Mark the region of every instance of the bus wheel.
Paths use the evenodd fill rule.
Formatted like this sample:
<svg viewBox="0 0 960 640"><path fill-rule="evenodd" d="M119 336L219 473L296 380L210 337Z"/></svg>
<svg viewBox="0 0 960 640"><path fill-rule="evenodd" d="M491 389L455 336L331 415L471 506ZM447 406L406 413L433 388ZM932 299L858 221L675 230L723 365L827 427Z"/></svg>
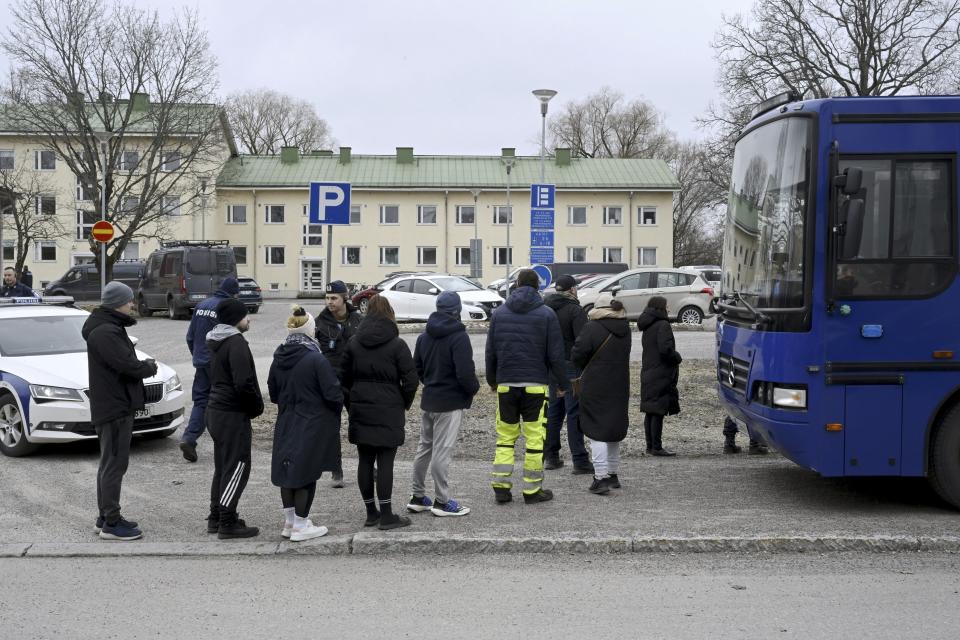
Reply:
<svg viewBox="0 0 960 640"><path fill-rule="evenodd" d="M942 419L933 438L931 445L929 472L929 480L934 490L946 501L955 507L960 508L960 405L952 408Z"/></svg>

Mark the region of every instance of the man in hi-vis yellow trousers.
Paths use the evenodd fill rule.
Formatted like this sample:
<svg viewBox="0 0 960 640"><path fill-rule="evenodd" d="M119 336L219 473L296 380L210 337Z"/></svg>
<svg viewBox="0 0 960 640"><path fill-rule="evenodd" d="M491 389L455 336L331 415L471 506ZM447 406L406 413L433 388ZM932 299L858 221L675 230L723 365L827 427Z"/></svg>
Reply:
<svg viewBox="0 0 960 640"><path fill-rule="evenodd" d="M498 396L496 420L496 446L492 474L492 485L497 503L503 504L512 501L512 492L516 441L523 433L526 447L523 465L523 497L527 504L549 501L553 496L552 492L543 488L543 450L546 431L546 408L548 387L552 377L559 387L558 395L570 392L570 382L566 375L563 339L558 320L553 310L543 304L539 291L539 278L535 271L524 269L518 274L517 287L505 304L496 310L490 321L486 346L486 382Z"/></svg>

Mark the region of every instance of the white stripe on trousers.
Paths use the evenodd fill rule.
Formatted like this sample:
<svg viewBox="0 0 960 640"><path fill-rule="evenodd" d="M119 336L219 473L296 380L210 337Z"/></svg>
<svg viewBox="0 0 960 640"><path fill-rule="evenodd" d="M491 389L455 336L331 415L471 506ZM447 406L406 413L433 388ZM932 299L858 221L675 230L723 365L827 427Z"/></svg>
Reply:
<svg viewBox="0 0 960 640"><path fill-rule="evenodd" d="M221 498L221 505L225 507L229 507L229 503L232 499L242 474L245 463L240 461L230 481Z"/></svg>

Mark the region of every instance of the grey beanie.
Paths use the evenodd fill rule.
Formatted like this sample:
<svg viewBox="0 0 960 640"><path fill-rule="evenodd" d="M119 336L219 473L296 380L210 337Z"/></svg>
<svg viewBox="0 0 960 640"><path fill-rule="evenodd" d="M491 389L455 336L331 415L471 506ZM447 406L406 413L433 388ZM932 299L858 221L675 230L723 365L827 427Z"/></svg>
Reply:
<svg viewBox="0 0 960 640"><path fill-rule="evenodd" d="M436 308L438 312L445 313L453 316L459 318L461 313L462 308L460 296L455 291L444 291L437 297Z"/></svg>
<svg viewBox="0 0 960 640"><path fill-rule="evenodd" d="M104 308L115 309L134 299L134 294L131 288L127 285L117 280L107 283L103 290L101 304Z"/></svg>

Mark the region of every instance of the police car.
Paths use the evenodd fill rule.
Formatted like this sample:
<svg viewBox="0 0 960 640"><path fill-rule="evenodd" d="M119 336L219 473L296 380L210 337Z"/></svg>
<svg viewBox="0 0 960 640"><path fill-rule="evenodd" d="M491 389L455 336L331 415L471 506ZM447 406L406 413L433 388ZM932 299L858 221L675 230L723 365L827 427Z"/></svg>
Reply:
<svg viewBox="0 0 960 640"><path fill-rule="evenodd" d="M97 438L90 419L86 344L80 333L89 313L73 306L71 297L48 297L43 298L0 298L0 453L9 456L23 456L35 451L40 444L69 442ZM186 398L179 378L173 369L159 362L157 375L145 380L146 407L135 414L133 435L158 438L172 435L182 423ZM139 359L149 358L146 354L137 351Z"/></svg>

